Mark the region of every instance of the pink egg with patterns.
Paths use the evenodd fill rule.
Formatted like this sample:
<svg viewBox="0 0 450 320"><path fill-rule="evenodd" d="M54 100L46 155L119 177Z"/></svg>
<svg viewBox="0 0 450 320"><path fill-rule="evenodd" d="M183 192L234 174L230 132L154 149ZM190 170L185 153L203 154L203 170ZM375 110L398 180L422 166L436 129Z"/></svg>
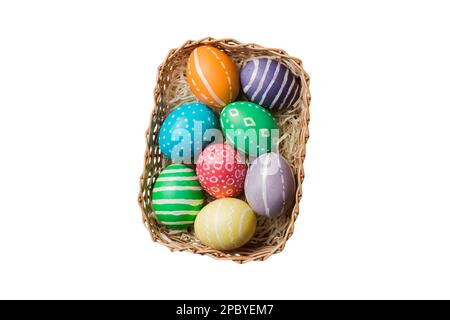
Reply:
<svg viewBox="0 0 450 320"><path fill-rule="evenodd" d="M271 152L262 155L255 159L248 170L245 183L245 193L246 199L254 212L259 215L271 218L277 217L283 214L291 208L295 198L295 179L290 167L286 160L278 154Z"/></svg>
<svg viewBox="0 0 450 320"><path fill-rule="evenodd" d="M216 198L234 197L237 196L243 192L245 179L247 171L247 165L245 164L245 160L232 146L225 144L212 144L203 150L198 159L196 167L196 173L202 187L207 193Z"/></svg>

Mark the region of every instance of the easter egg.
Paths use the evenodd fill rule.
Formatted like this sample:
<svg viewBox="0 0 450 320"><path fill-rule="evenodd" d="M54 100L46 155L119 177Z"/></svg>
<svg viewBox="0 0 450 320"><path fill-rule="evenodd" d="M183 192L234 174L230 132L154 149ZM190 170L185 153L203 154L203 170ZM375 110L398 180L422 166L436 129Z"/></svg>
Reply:
<svg viewBox="0 0 450 320"><path fill-rule="evenodd" d="M201 185L205 191L215 198L234 197L242 193L243 191L245 178L247 170L247 166L245 163L245 159L239 155L237 151L232 146L225 144L211 144L201 153L198 159L196 167L196 172Z"/></svg>
<svg viewBox="0 0 450 320"><path fill-rule="evenodd" d="M176 108L167 116L161 127L159 132L158 143L162 153L174 162L181 163L192 163L190 160L199 155L206 146L211 143L211 134L215 132L215 135L221 135L219 128L219 122L213 110L204 104L198 103L187 103Z"/></svg>
<svg viewBox="0 0 450 320"><path fill-rule="evenodd" d="M222 131L227 141L240 151L254 157L271 151L277 140L279 133L278 127L276 121L267 109L251 102L233 102L223 109L220 116Z"/></svg>
<svg viewBox="0 0 450 320"><path fill-rule="evenodd" d="M241 69L240 76L241 85L245 94L249 100L267 108L274 109L282 109L293 105L299 99L301 91L301 84L300 79L293 74L289 69L277 61L267 58L254 58L247 61Z"/></svg>
<svg viewBox="0 0 450 320"><path fill-rule="evenodd" d="M160 174L156 180L152 190L152 207L155 212L157 219L165 226L172 229L184 229L192 225L198 213L203 206L204 200L204 194L194 170L186 165L178 164L172 164L165 168Z"/></svg>
<svg viewBox="0 0 450 320"><path fill-rule="evenodd" d="M238 70L232 59L222 51L214 47L208 46L201 46L196 48L192 51L188 60L187 69L187 80L193 94L203 103L213 107L222 108L231 102L235 100L239 92L240 86Z"/></svg>
<svg viewBox="0 0 450 320"><path fill-rule="evenodd" d="M255 159L248 170L245 182L245 195L248 203L256 214L273 218L281 215L286 212L290 208L294 201L295 195L295 181L294 176L286 160L279 155L272 152L264 154Z"/></svg>
<svg viewBox="0 0 450 320"><path fill-rule="evenodd" d="M205 206L198 215L194 227L195 233L198 239L205 245L218 250L232 250L240 247L247 243L254 235L256 227L256 217L249 205L243 201L235 198L222 198L214 201Z"/></svg>

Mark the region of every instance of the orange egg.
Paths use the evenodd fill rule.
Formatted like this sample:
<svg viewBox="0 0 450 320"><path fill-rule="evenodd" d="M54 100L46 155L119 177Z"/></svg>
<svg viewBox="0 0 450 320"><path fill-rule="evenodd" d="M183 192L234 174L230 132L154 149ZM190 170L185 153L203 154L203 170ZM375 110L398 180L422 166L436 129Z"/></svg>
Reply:
<svg viewBox="0 0 450 320"><path fill-rule="evenodd" d="M237 68L232 59L227 55L215 47L207 46L200 46L193 50L189 58L187 66L187 79L190 87L194 95L203 103L211 107L222 108L235 100L239 92L239 76Z"/></svg>

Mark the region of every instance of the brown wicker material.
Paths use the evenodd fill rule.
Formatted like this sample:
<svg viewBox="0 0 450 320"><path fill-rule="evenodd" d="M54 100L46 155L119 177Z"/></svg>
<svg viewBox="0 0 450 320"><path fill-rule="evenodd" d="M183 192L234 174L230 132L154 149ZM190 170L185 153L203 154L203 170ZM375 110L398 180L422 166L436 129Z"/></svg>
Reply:
<svg viewBox="0 0 450 320"><path fill-rule="evenodd" d="M290 56L284 50L265 48L255 44L244 44L232 39L226 39L216 40L211 37L197 41L188 41L179 48L171 50L163 64L159 66L156 87L154 91L155 108L151 117L150 125L146 133L147 145L144 162L144 170L140 179L140 190L138 199L142 212L143 220L151 235L152 239L166 246L173 251L187 251L223 260L232 260L239 263L250 261L263 260L283 250L287 241L293 233L295 221L299 213L299 204L302 194L302 184L304 177L303 163L305 156L306 145L309 135L308 131L310 98L309 83L309 76L303 69L301 60ZM301 79L302 85L302 92L299 100L286 110L273 114L281 130L280 145L279 151L288 161L296 175L297 185L295 204L290 212L274 219L259 217L255 235L251 241L243 247L230 252L224 252L212 249L201 244L195 237L192 228L187 231L168 230L157 222L151 207L151 194L152 186L161 170L170 163L168 159L162 156L157 143L158 132L167 114L178 105L196 100L190 91L186 79L185 69L188 57L192 50L199 45L211 45L221 49L233 58L239 67L247 58L258 56L266 56L277 60L285 65ZM241 94L238 100L246 99Z"/></svg>

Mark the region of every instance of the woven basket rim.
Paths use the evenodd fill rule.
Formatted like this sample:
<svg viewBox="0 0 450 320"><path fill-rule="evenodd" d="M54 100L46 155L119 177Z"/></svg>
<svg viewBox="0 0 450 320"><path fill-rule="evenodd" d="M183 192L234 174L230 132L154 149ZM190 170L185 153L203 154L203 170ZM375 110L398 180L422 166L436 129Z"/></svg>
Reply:
<svg viewBox="0 0 450 320"><path fill-rule="evenodd" d="M150 234L153 241L161 244L167 247L172 251L186 251L212 257L216 259L225 260L231 260L238 263L242 263L252 261L263 261L276 253L281 252L284 248L287 241L293 233L295 222L299 214L299 205L302 195L302 185L304 178L304 170L303 166L306 150L306 144L309 138L309 125L310 115L309 110L311 97L309 86L310 79L308 74L304 71L302 61L287 54L284 50L272 48L267 48L257 44L252 43L244 44L232 38L216 39L211 37L207 37L197 41L189 40L179 47L170 50L163 63L159 65L157 75L157 80L154 91L154 107L150 118L150 122L146 132L146 147L144 159L144 168L140 178L140 186L138 198L138 202L141 209L142 217L143 222ZM175 56L181 51L186 50L192 50L199 45L214 45L219 46L224 49L239 49L244 50L248 49L255 52L259 51L268 53L272 56L289 61L298 72L299 70L302 81L302 91L301 98L303 107L300 113L301 123L302 124L299 139L301 144L300 155L300 160L298 164L297 177L297 181L296 200L292 210L289 225L281 241L275 245L270 247L266 247L255 255L249 254L242 255L237 252L224 252L208 248L200 248L188 243L172 243L163 235L157 232L152 226L152 222L147 214L144 195L147 187L151 189L146 182L149 172L148 173L149 166L148 162L153 150L150 150L153 121L158 115L158 108L161 103L161 97L163 89L160 86L160 81L162 77L164 69L170 59Z"/></svg>

